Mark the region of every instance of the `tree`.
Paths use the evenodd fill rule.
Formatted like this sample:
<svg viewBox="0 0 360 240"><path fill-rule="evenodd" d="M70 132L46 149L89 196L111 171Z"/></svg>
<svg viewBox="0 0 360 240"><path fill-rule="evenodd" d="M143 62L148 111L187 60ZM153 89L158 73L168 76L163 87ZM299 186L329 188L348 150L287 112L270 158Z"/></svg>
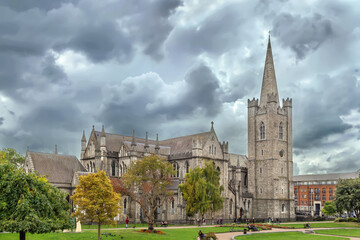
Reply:
<svg viewBox="0 0 360 240"><path fill-rule="evenodd" d="M0 231L16 232L20 234L20 240L25 240L26 232L33 233L46 233L60 229L66 229L71 227L70 207L69 203L65 200L66 194L48 183L46 178L33 173L26 174L22 169L18 169L14 164L7 163L5 164L0 164Z"/></svg>
<svg viewBox="0 0 360 240"><path fill-rule="evenodd" d="M71 198L76 206L76 210L72 215L80 219L80 221L89 221L98 223L98 239L100 240L101 225L106 224L116 224L116 221L114 219L120 212L120 194L114 192L110 180L106 175L105 171L99 171L99 172L79 177L79 184L76 186L75 193Z"/></svg>
<svg viewBox="0 0 360 240"><path fill-rule="evenodd" d="M338 182L336 190L336 196L335 203L337 208L342 210L346 210L349 214L352 210L360 220L360 178L355 178L357 179L340 179Z"/></svg>
<svg viewBox="0 0 360 240"><path fill-rule="evenodd" d="M5 148L0 151L0 164L9 163L14 164L19 167L23 165L25 160L25 157L22 155L16 152L17 151L11 148Z"/></svg>
<svg viewBox="0 0 360 240"><path fill-rule="evenodd" d="M144 214L148 220L148 229L151 233L154 229L155 211L162 206L164 202L170 198L173 194L173 192L167 188L171 185L171 175L175 174L173 167L168 161L156 155L151 155L134 162L131 164L126 173L122 178L123 185L126 190L126 195L130 196L135 201L140 205L144 212Z"/></svg>
<svg viewBox="0 0 360 240"><path fill-rule="evenodd" d="M322 213L326 215L331 216L335 214L336 212L337 214L337 210L335 202L331 201L327 201L329 202L325 202L324 207L323 205Z"/></svg>
<svg viewBox="0 0 360 240"><path fill-rule="evenodd" d="M186 211L188 216L193 216L197 213L200 213L203 217L205 213L210 212L212 218L214 212L222 208L224 200L220 193L223 191L223 186L220 185L220 172L216 170L215 166L212 161L205 161L205 165L203 168L197 167L190 171L185 177L185 182L179 185L181 191L184 199L186 203Z"/></svg>

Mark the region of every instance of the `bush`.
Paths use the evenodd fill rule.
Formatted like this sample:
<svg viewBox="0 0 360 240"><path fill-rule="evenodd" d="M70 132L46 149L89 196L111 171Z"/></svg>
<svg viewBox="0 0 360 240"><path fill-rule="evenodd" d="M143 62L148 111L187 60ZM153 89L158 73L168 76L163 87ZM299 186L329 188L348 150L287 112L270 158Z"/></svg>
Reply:
<svg viewBox="0 0 360 240"><path fill-rule="evenodd" d="M210 232L206 234L205 240L217 240L217 238L214 232Z"/></svg>
<svg viewBox="0 0 360 240"><path fill-rule="evenodd" d="M358 219L353 217L350 217L346 219L348 220L346 221L351 222L358 222Z"/></svg>
<svg viewBox="0 0 360 240"><path fill-rule="evenodd" d="M337 218L333 221L336 222L358 222L358 219L356 218L350 217L348 218Z"/></svg>

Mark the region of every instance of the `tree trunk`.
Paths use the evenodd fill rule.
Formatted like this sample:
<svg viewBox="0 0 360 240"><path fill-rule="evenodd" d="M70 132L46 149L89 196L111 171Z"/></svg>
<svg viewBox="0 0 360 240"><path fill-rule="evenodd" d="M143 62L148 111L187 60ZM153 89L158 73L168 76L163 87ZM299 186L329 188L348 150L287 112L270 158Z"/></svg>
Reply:
<svg viewBox="0 0 360 240"><path fill-rule="evenodd" d="M99 221L98 226L98 240L101 240L101 224Z"/></svg>
<svg viewBox="0 0 360 240"><path fill-rule="evenodd" d="M25 240L26 239L26 235L24 234L27 234L23 231L20 231L19 236L20 234L20 240Z"/></svg>

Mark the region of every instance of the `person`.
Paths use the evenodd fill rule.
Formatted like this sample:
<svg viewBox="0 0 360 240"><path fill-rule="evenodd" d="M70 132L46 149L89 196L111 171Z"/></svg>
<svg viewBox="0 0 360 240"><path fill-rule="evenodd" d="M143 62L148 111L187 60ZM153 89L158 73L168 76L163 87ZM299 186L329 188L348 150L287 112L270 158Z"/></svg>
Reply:
<svg viewBox="0 0 360 240"><path fill-rule="evenodd" d="M310 228L310 224L308 222L306 225L306 228Z"/></svg>
<svg viewBox="0 0 360 240"><path fill-rule="evenodd" d="M221 226L223 221L221 217L220 222L220 224Z"/></svg>
<svg viewBox="0 0 360 240"><path fill-rule="evenodd" d="M252 221L252 223L255 224L255 218L253 216Z"/></svg>
<svg viewBox="0 0 360 240"><path fill-rule="evenodd" d="M249 225L249 219L247 217L246 222L246 224Z"/></svg>
<svg viewBox="0 0 360 240"><path fill-rule="evenodd" d="M236 218L234 218L234 223L236 223Z"/></svg>
<svg viewBox="0 0 360 240"><path fill-rule="evenodd" d="M164 226L167 227L168 225L167 221L165 219L164 224Z"/></svg>
<svg viewBox="0 0 360 240"><path fill-rule="evenodd" d="M200 239L200 240L205 239L206 235L203 233L202 233L201 229L198 234L198 235Z"/></svg>
<svg viewBox="0 0 360 240"><path fill-rule="evenodd" d="M128 228L129 221L128 216L125 221L126 225L126 228Z"/></svg>
<svg viewBox="0 0 360 240"><path fill-rule="evenodd" d="M217 217L217 224L219 224L219 219Z"/></svg>
<svg viewBox="0 0 360 240"><path fill-rule="evenodd" d="M268 223L271 223L271 217L268 217Z"/></svg>
<svg viewBox="0 0 360 240"><path fill-rule="evenodd" d="M258 231L257 227L253 225L248 225L248 229L250 232L250 230L254 231Z"/></svg>
<svg viewBox="0 0 360 240"><path fill-rule="evenodd" d="M198 218L196 219L198 226L200 226L200 219Z"/></svg>
<svg viewBox="0 0 360 240"><path fill-rule="evenodd" d="M201 224L206 225L205 219L203 217L202 222L203 223Z"/></svg>

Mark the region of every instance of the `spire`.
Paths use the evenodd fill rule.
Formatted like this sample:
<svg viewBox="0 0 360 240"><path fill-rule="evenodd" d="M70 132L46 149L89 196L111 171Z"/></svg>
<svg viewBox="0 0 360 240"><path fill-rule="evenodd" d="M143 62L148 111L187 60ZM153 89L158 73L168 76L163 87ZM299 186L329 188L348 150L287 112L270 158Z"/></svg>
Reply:
<svg viewBox="0 0 360 240"><path fill-rule="evenodd" d="M133 129L132 141L131 146L136 146L135 135L135 130Z"/></svg>
<svg viewBox="0 0 360 240"><path fill-rule="evenodd" d="M55 144L55 148L54 153L55 154L57 155L58 153L57 144Z"/></svg>
<svg viewBox="0 0 360 240"><path fill-rule="evenodd" d="M279 99L276 80L275 71L273 60L271 45L270 36L270 32L269 35L267 50L265 62L263 78L262 85L260 100L260 107L262 107L266 105L268 101L275 101L279 106ZM267 95L273 95L273 98L269 99Z"/></svg>
<svg viewBox="0 0 360 240"><path fill-rule="evenodd" d="M102 137L106 137L105 130L104 129L104 125L102 125L102 129L100 137L101 136Z"/></svg>
<svg viewBox="0 0 360 240"><path fill-rule="evenodd" d="M82 142L86 142L85 131L83 129L83 135L81 140Z"/></svg>
<svg viewBox="0 0 360 240"><path fill-rule="evenodd" d="M215 122L211 121L211 127L210 131L214 131L214 126L213 128L214 123Z"/></svg>
<svg viewBox="0 0 360 240"><path fill-rule="evenodd" d="M158 138L158 133L156 136L156 143L155 148L157 154L160 148Z"/></svg>
<svg viewBox="0 0 360 240"><path fill-rule="evenodd" d="M145 149L149 148L148 139L148 132L146 132L145 144L144 147Z"/></svg>

